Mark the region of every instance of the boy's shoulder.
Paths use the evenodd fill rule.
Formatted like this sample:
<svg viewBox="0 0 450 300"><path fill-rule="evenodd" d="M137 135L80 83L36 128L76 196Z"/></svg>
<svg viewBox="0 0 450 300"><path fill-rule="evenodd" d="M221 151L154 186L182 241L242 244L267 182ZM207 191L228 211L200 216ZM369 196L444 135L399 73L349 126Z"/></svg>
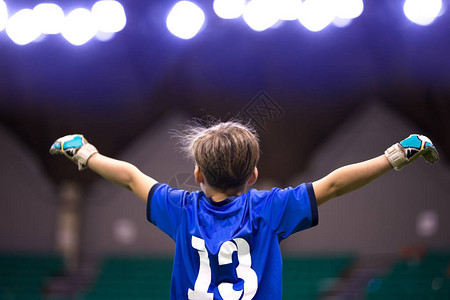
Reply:
<svg viewBox="0 0 450 300"><path fill-rule="evenodd" d="M196 205L202 202L206 202L213 206L223 206L230 203L238 203L243 204L244 202L254 206L265 204L268 201L283 201L295 194L300 194L307 191L307 184L301 184L296 187L288 187L286 188L274 187L270 189L251 189L244 193L236 196L232 196L218 203L207 197L202 190L184 189L171 186L165 183L158 183L150 193L154 193L157 189L160 196L167 197L173 201L177 202L180 201L182 206Z"/></svg>

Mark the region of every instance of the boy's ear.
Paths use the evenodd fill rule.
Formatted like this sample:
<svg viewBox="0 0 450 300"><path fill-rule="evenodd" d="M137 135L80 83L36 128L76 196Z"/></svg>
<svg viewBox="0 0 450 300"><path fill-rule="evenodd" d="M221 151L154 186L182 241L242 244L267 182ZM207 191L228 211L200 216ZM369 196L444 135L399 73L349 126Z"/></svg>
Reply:
<svg viewBox="0 0 450 300"><path fill-rule="evenodd" d="M197 166L199 165L195 165L194 174L195 182L198 184L200 184L204 182L203 174L202 173L199 167Z"/></svg>
<svg viewBox="0 0 450 300"><path fill-rule="evenodd" d="M247 181L247 185L249 186L253 185L257 180L258 176L258 173L259 175L258 170L256 166L254 170L250 176L249 180Z"/></svg>

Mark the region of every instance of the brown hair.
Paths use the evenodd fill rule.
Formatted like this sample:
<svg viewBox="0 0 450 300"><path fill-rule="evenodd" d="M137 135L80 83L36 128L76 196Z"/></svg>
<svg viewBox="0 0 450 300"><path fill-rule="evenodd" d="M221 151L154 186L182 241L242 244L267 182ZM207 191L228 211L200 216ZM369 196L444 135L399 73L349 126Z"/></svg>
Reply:
<svg viewBox="0 0 450 300"><path fill-rule="evenodd" d="M197 122L195 125L191 125L181 134L177 134L185 152L194 159L196 163L202 172L207 183L211 186L224 191L244 185L254 170L259 160L259 141L256 132L250 124L245 125L236 121L228 121L204 126Z"/></svg>

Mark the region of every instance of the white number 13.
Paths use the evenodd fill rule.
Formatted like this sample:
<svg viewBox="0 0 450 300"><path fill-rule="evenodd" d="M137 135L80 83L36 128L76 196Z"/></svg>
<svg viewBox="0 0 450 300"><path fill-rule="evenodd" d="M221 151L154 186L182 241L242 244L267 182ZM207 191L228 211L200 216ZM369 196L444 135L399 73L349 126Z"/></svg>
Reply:
<svg viewBox="0 0 450 300"><path fill-rule="evenodd" d="M232 241L227 241L221 245L218 256L219 265L224 265L232 263L232 255L236 250L239 264L236 269L237 276L244 281L244 289L240 291L233 290L233 284L224 282L220 283L218 287L221 297L225 300L238 300L242 295L242 300L249 300L253 298L256 293L258 287L257 276L255 272L251 267L251 258L249 245L245 239L237 238ZM192 238L192 247L198 251L200 262L199 272L194 286L194 290L189 289L187 297L191 300L213 300L214 293L208 293L208 289L211 282L211 271L208 254L204 240L194 236Z"/></svg>

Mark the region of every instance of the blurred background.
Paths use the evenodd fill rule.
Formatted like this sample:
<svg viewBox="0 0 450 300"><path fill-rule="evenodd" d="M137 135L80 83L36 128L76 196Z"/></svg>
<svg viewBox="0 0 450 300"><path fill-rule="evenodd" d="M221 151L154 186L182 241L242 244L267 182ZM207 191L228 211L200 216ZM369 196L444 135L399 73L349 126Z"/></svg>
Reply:
<svg viewBox="0 0 450 300"><path fill-rule="evenodd" d="M0 241L0 299L90 299L168 299L174 242L146 221L146 206L130 193L102 179L89 170L81 172L63 157L51 157L47 151L56 138L71 133L83 133L103 154L131 162L158 181L189 190L198 189L192 177L193 163L182 156L169 132L196 118L239 119L252 122L259 133L262 151L257 188L286 187L316 180L338 167L381 155L386 148L415 132L425 134L436 144L441 159L433 166L421 160L398 172L391 172L362 189L332 201L319 208L319 226L294 235L281 243L284 259L284 299L450 299L450 221L446 215L450 210L450 117L450 18L447 0L274 0L120 1L70 0L49 2L38 0L0 1L0 158L1 162Z"/></svg>

